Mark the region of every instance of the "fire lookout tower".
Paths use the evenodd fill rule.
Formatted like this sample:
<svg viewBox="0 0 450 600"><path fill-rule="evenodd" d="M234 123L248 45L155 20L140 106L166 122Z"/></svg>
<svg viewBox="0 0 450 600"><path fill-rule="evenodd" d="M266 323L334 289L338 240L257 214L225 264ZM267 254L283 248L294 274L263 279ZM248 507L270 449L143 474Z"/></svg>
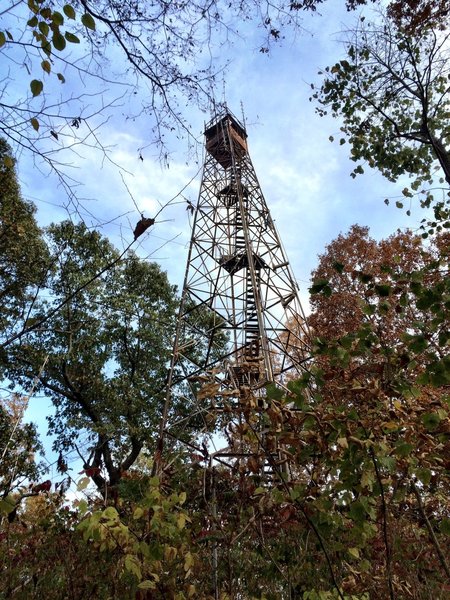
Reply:
<svg viewBox="0 0 450 600"><path fill-rule="evenodd" d="M257 422L267 406L266 391L269 384L284 390L289 378L299 377L304 371L308 355L308 335L295 281L280 239L264 198L249 154L245 127L227 110L207 124L205 132L205 154L200 192L193 216L193 225L169 378L168 394L161 434L178 437L184 424L189 428L189 419L194 419L204 427L205 432L214 430L222 415L226 415L226 427L233 431L233 424L245 433L249 422L252 430L264 431ZM242 445L229 437L229 447L215 452L214 459L229 464L229 457L263 456L242 438ZM190 415L170 415L172 389L189 397ZM272 451L277 451L278 443L272 440ZM257 446L262 444L262 432Z"/></svg>

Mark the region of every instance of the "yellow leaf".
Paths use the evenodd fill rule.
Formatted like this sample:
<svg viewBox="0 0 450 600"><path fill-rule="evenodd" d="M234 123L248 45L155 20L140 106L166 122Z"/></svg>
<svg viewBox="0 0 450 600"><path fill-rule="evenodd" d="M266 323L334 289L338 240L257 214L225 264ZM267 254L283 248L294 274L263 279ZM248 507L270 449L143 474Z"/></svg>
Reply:
<svg viewBox="0 0 450 600"><path fill-rule="evenodd" d="M143 516L144 512L144 511L141 507L137 507L134 512L133 515L133 519L137 520L139 519Z"/></svg>
<svg viewBox="0 0 450 600"><path fill-rule="evenodd" d="M177 555L177 549L174 547L169 546L165 546L164 551L164 557L166 561L170 561L175 559Z"/></svg>
<svg viewBox="0 0 450 600"><path fill-rule="evenodd" d="M348 442L347 438L343 437L344 438L339 438L337 439L337 443L343 448L348 448Z"/></svg>
<svg viewBox="0 0 450 600"><path fill-rule="evenodd" d="M181 512L178 516L177 521L177 525L180 530L184 528L185 526L186 520L186 516L182 513Z"/></svg>
<svg viewBox="0 0 450 600"><path fill-rule="evenodd" d="M390 421L388 422L386 422L382 425L384 429L393 430L394 430L398 429L398 425L396 422Z"/></svg>
<svg viewBox="0 0 450 600"><path fill-rule="evenodd" d="M185 572L189 571L189 569L193 566L194 562L194 559L191 553L189 551L185 556L184 568Z"/></svg>
<svg viewBox="0 0 450 600"><path fill-rule="evenodd" d="M138 584L138 588L144 590L150 589L154 589L156 588L156 584L153 582L149 580L144 580Z"/></svg>
<svg viewBox="0 0 450 600"><path fill-rule="evenodd" d="M351 548L348 548L348 551L350 555L356 558L359 558L360 554L359 553L359 549L355 547Z"/></svg>
<svg viewBox="0 0 450 600"><path fill-rule="evenodd" d="M84 477L80 479L77 485L77 490L80 491L86 489L90 482L90 478L88 477Z"/></svg>
<svg viewBox="0 0 450 600"><path fill-rule="evenodd" d="M38 119L34 118L33 117L30 121L32 126L35 131L38 131L39 129L39 123Z"/></svg>

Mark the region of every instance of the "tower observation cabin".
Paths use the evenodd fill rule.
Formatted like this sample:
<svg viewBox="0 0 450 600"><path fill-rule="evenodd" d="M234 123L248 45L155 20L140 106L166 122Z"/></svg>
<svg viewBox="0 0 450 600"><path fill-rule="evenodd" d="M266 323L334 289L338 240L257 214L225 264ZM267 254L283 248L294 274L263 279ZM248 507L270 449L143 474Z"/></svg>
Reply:
<svg viewBox="0 0 450 600"><path fill-rule="evenodd" d="M233 165L233 160L240 160L248 153L247 138L247 134L245 130L231 114L227 113L221 120L216 121L209 125L205 131L206 149L225 170Z"/></svg>

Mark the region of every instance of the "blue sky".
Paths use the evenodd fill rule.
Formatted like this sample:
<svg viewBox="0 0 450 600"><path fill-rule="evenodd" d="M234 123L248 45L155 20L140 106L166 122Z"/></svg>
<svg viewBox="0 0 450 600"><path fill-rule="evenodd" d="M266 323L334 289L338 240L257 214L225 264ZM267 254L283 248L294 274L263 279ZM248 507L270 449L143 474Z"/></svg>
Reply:
<svg viewBox="0 0 450 600"><path fill-rule="evenodd" d="M320 84L318 70L343 58L340 30L351 25L357 15L346 13L343 1L329 0L323 6L322 15L305 16L304 31L289 36L268 55L259 52L260 32L246 24L243 36L234 38L230 46L212 47L212 56L217 65L230 61L223 83L219 76L218 101L226 100L229 108L241 119L243 107L251 157L265 197L282 239L301 290L301 299L307 311L309 278L318 256L339 233L346 232L353 223L368 225L374 238L386 237L398 228L417 227L422 215L419 208L412 207L412 215L408 218L404 212L383 203L384 198L400 196L403 185L390 183L371 170L353 180L349 174L355 164L348 160L349 147L330 143L329 136L339 134L339 123L328 117L320 118L309 100L311 93L310 83ZM38 208L38 219L42 225L71 216L76 219L81 215L87 224L94 226L108 222L101 230L120 248L132 240L132 231L141 211L147 216L154 216L161 205L176 197L175 202L161 213L159 220L139 241L137 250L142 255L158 261L167 272L171 282L181 285L186 262L190 230L190 218L186 208L186 198L195 203L199 188L204 123L210 117L192 105L185 108L185 115L198 142L197 151L189 150L187 140L168 136L170 155L168 167L160 163L157 149L151 145L151 119L142 116L134 120L127 119L127 111L137 98L124 97L121 106L105 111L108 117L98 130L104 145L109 147L110 161L104 160L100 152L89 148L80 149L79 155L70 157L72 173L83 185L76 189L82 199L80 215L75 214L57 180L34 164L30 155L23 153L18 164L23 196L32 200ZM44 430L48 403L43 397L31 400L29 415ZM15 84L19 90L28 86L29 76L24 68L19 68ZM83 82L68 79L68 86L86 93ZM46 90L59 93L50 79ZM99 98L92 97L90 102L94 108ZM142 148L143 162L138 157L138 148ZM99 125L101 121L97 118L92 121Z"/></svg>
<svg viewBox="0 0 450 600"><path fill-rule="evenodd" d="M304 292L308 284L309 275L325 245L355 222L370 226L372 234L378 238L390 234L398 227L415 226L421 217L419 210L409 218L396 208L384 206L383 198L401 195L402 184L393 185L371 170L354 180L348 175L355 164L348 160L348 147L330 143L329 135L339 135L339 123L331 118L319 118L310 99L310 83L320 84L318 70L342 58L341 31L352 24L358 15L344 11L344 1L328 0L323 6L321 15L305 15L304 30L293 36L286 30L286 38L281 45L274 45L269 56L259 52L262 33L248 24L244 26L243 35L231 39L230 46L211 47L213 62L219 66L229 61L224 82L218 77L218 101L226 100L230 109L241 119L243 109L249 140L250 153L265 197L277 225L295 273ZM97 125L106 120L97 131L104 145L108 147L110 162L98 151L81 147L78 156L67 155L71 166L66 170L83 184L75 189L81 200L80 215L76 215L54 176L44 176L26 152L20 157L19 170L23 193L38 205L38 217L42 225L69 216L76 219L80 216L91 226L113 220L101 229L120 247L131 240L131 234L139 215L136 206L148 216L153 216L158 209L158 202L164 204L176 195L192 180L182 195L194 202L198 193L204 124L210 117L196 108L187 106L184 114L198 143L196 152L189 151L187 141L168 135L169 167L162 165L152 141L150 117L127 119L131 110L138 110L139 98L125 96L117 108L106 110L103 118L93 118L91 123ZM184 199L161 213L159 223L139 242L142 255L159 259L174 283L181 283L183 270L180 249L185 248L189 238L189 220ZM65 93L93 93L96 89L80 87L80 81L69 71L65 85ZM54 77L45 80L45 89L56 95L61 87ZM28 86L29 74L22 68L18 86ZM92 113L100 98L89 99ZM106 98L112 98L115 92L106 89ZM143 162L138 159L138 148L142 148ZM165 240L173 240L158 249Z"/></svg>

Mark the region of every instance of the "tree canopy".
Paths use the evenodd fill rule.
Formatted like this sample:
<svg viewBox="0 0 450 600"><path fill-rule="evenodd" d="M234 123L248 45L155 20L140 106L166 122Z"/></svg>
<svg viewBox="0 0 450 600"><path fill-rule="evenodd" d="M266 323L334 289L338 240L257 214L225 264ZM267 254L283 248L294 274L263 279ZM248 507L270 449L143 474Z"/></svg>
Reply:
<svg viewBox="0 0 450 600"><path fill-rule="evenodd" d="M114 485L136 460L144 445L150 446L157 424L166 376L166 366L171 348L176 302L175 288L169 284L165 275L156 264L142 261L131 252L120 262L119 254L103 236L81 224L75 225L68 221L49 227L47 232L52 268L43 294L33 308L32 317L40 326L10 350L9 377L23 383L38 375L39 385L52 399L57 412L50 420L50 431L56 435L55 449L62 452L77 447L86 469L90 469L99 488L106 484L102 471L106 469L108 484ZM110 267L102 276L95 278L106 266ZM53 306L64 305L53 315Z"/></svg>
<svg viewBox="0 0 450 600"><path fill-rule="evenodd" d="M318 103L317 113L324 115L329 109L333 116L340 119L342 135L339 144L350 143L350 159L359 164L351 173L352 177L364 172L364 165L377 169L392 182L406 175L412 179L411 185L404 188L403 195L407 199L418 195L423 206L434 205L435 219L431 229L448 225L448 189L434 195L430 188L434 185L450 184L450 164L448 142L449 89L448 80L448 33L437 31L431 27L424 28L419 37L412 37L385 18L381 23L366 23L361 19L356 30L349 32L346 47L346 58L325 69L323 85L312 96ZM396 202L401 208L404 202Z"/></svg>
<svg viewBox="0 0 450 600"><path fill-rule="evenodd" d="M35 207L21 196L11 149L4 140L0 138L0 338L3 342L7 336L22 326L33 299L38 291L45 283L48 265L48 253L35 217Z"/></svg>

